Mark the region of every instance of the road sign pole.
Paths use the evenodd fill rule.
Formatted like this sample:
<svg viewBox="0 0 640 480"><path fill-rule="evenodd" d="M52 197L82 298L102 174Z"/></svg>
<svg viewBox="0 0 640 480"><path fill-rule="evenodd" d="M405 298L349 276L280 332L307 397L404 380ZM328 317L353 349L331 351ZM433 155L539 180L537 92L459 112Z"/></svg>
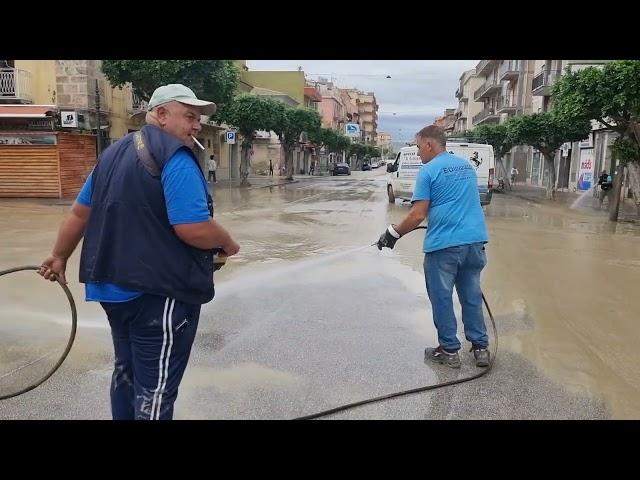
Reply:
<svg viewBox="0 0 640 480"><path fill-rule="evenodd" d="M229 179L231 182L232 176L232 147L236 142L236 132L234 131L227 131L225 134L225 139L229 149Z"/></svg>

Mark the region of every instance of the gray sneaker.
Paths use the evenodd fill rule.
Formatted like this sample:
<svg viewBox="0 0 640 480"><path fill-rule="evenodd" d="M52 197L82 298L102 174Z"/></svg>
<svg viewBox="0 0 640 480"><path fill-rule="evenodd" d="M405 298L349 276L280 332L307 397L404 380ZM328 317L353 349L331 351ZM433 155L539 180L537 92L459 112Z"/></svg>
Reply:
<svg viewBox="0 0 640 480"><path fill-rule="evenodd" d="M473 351L476 362L476 367L486 367L489 365L490 355L489 349L485 347L481 348L472 347L471 351Z"/></svg>
<svg viewBox="0 0 640 480"><path fill-rule="evenodd" d="M458 352L452 353L448 353L440 346L435 348L431 347L425 349L425 361L431 361L440 364L444 364L452 368L461 368L461 363Z"/></svg>

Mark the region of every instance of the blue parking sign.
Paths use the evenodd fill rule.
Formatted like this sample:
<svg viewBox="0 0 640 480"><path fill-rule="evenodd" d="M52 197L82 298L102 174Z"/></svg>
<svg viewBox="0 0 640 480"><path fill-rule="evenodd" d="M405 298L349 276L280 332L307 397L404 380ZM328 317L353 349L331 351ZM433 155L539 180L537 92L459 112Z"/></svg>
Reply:
<svg viewBox="0 0 640 480"><path fill-rule="evenodd" d="M226 134L226 142L230 144L235 144L236 140L236 132L234 131L227 131Z"/></svg>

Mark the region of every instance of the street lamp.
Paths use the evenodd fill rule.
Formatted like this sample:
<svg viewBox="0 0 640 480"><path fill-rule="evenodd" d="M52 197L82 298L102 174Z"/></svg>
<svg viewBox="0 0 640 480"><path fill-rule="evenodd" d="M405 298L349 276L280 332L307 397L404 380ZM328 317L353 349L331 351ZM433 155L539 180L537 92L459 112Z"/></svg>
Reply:
<svg viewBox="0 0 640 480"><path fill-rule="evenodd" d="M95 97L96 115L97 133L96 144L97 152L97 156L99 156L102 150L101 133L100 110L100 97L98 85L98 81L96 78L95 85Z"/></svg>

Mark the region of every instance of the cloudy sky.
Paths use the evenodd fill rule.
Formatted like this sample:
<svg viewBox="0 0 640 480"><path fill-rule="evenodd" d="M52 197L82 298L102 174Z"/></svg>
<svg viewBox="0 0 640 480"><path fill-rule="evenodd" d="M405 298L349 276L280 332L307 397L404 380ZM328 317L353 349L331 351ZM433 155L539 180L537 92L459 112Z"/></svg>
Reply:
<svg viewBox="0 0 640 480"><path fill-rule="evenodd" d="M247 60L247 64L250 70L297 70L300 65L309 79L316 79L321 76L333 81L339 88L356 88L367 92L371 91L375 93L379 106L378 131L384 131L391 134L394 141L404 142L413 140L415 132L424 126L432 123L436 117L442 115L445 108L457 108L455 92L459 84L459 78L464 71L474 67L480 60L418 60L414 61L400 60Z"/></svg>

